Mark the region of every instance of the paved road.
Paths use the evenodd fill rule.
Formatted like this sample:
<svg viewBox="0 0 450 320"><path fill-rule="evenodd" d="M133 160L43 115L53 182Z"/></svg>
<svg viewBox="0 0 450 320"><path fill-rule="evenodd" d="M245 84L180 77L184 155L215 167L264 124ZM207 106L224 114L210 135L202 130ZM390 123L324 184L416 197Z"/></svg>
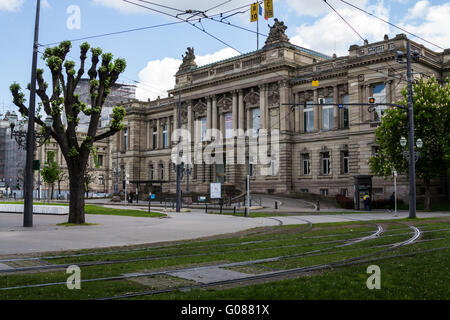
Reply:
<svg viewBox="0 0 450 320"><path fill-rule="evenodd" d="M55 225L67 221L67 216L50 216L34 215L35 228L25 230L22 226L22 215L5 213L0 213L0 255L82 249L129 245L189 239L241 231L251 228L284 224L303 224L307 220L314 223L333 222L343 222L353 220L394 219L408 216L406 212L401 212L397 218L390 213L381 213L334 215L318 214L293 217L251 218L206 214L195 211L188 213L168 213L168 218L152 218L94 215L87 215L87 222L99 224L92 226L68 227L59 226ZM450 213L418 213L418 217L450 217Z"/></svg>

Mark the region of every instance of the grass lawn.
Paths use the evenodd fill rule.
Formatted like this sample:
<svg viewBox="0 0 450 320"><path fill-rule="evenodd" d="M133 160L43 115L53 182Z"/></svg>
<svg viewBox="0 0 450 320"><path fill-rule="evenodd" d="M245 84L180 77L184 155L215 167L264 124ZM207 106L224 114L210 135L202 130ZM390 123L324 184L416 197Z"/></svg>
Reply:
<svg viewBox="0 0 450 320"><path fill-rule="evenodd" d="M425 232L421 239L430 240L385 252L373 257L388 257L395 254L414 253L418 255L335 268L287 279L272 280L257 284L246 283L239 286L203 289L193 289L187 292L176 291L159 295L141 297L141 299L301 299L450 299L448 287L450 279L449 249L420 254L421 250L450 247L450 218L388 221L383 221L385 232L380 237L345 247L337 246L352 239L367 236L378 229L369 222L349 222L317 224L310 230L304 225L294 225L253 229L239 235L214 239L203 239L129 248L131 251L85 250L71 253L90 254L55 259L41 258L41 260L55 264L78 264L91 261L107 261L129 259L142 259L138 261L92 266L82 266L82 280L114 276L126 273L145 272L198 266L203 265L237 262L283 256L290 256L280 260L229 268L236 271L254 274L333 262L381 251L380 246L408 240L412 235L411 229L401 222L409 221ZM0 291L0 299L88 299L134 292L190 286L192 282L180 278L163 275L156 275L126 280L83 282L80 290L68 290L65 285ZM19 274L0 274L0 288L51 282L64 282L68 279L65 270ZM366 271L368 266L375 264L381 268L381 290L367 290L366 281L369 276ZM315 250L321 250L313 254L306 254Z"/></svg>
<svg viewBox="0 0 450 320"><path fill-rule="evenodd" d="M148 211L142 210L115 209L102 207L103 206L86 204L85 207L85 214L110 215L115 215L137 217L164 217L168 215L162 213L156 212L151 212L149 215ZM39 205L62 206L70 206L66 203L52 203L34 202L33 205ZM7 202L0 202L4 204L23 204L23 201L9 201Z"/></svg>
<svg viewBox="0 0 450 320"><path fill-rule="evenodd" d="M116 209L101 207L103 206L93 205L85 205L85 214L109 215L131 216L132 217L165 217L166 215L162 213L156 212L147 213L149 211L141 210Z"/></svg>

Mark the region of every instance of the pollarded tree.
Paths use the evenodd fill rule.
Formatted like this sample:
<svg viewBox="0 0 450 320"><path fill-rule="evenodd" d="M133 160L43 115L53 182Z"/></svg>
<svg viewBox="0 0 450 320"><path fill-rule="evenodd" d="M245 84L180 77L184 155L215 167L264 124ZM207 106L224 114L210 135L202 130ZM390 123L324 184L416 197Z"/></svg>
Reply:
<svg viewBox="0 0 450 320"><path fill-rule="evenodd" d="M79 95L75 94L75 90L80 80L85 73L85 64L90 46L87 42L80 45L80 66L77 72L75 68L75 61L66 60L72 44L68 41L64 41L58 46L46 49L42 56L50 70L52 82L51 95L47 95L48 84L44 81L42 68L37 70L37 94L41 99L44 110L47 115L51 115L54 121L51 128L46 128L44 123L38 116L35 122L45 130L49 130L52 138L58 143L67 164L69 176L70 204L69 217L69 223L81 224L85 223L84 204L84 178L87 164L95 142L113 135L123 129L122 121L126 115L123 107L114 107L112 118L109 128L101 133L97 133L102 108L110 90L126 67L126 61L122 59L113 60L113 56L110 52L102 54L102 50L98 48L91 48L91 66L88 72L90 83L90 107L81 102ZM28 116L28 108L24 105L25 100L20 85L15 83L10 87L14 102L23 116ZM76 138L80 112L90 117L90 121L87 134L84 140L80 141ZM63 112L65 113L66 121L64 121Z"/></svg>
<svg viewBox="0 0 450 320"><path fill-rule="evenodd" d="M416 174L423 182L425 186L425 202L424 209L429 211L431 195L431 180L443 177L447 177L450 167L450 79L446 79L442 85L437 82L436 78L433 77L427 80L420 79L413 87L415 138L423 140L423 146L420 150L420 157L416 164ZM373 173L387 177L392 176L393 170L397 170L400 174L408 174L409 163L403 155L403 150L399 142L402 137L408 137L408 121L406 109L390 109L385 113L380 126L375 133L379 150L378 154L369 160L370 166ZM407 107L407 93L406 89L402 91L403 100L398 103Z"/></svg>

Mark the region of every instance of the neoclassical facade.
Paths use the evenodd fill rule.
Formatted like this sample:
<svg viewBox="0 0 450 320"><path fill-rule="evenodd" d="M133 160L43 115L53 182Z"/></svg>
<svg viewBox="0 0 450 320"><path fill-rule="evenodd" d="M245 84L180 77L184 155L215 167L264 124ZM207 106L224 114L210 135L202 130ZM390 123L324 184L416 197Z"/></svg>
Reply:
<svg viewBox="0 0 450 320"><path fill-rule="evenodd" d="M249 173L253 192L282 194L309 193L332 196L338 194L354 197L355 177L372 175L367 161L377 150L374 133L386 108L380 107L371 113L366 106L344 105L355 103L367 102L369 97L375 97L377 102L394 102L401 99L401 91L406 85L406 65L395 61L395 51L406 51L406 35L400 34L390 40L386 35L383 41L350 46L348 56L334 57L290 44L278 22L272 28L266 44L262 49L201 67L196 66L193 48L188 48L176 77L176 86L169 92L169 97L152 101L129 100L126 104L125 129L105 143L105 166L111 173L113 168L121 168L117 180L109 173L108 189L111 193L116 183L121 191L127 180L127 190L136 190L137 182L141 182L141 194L149 190L144 188L146 182L161 183L163 191L174 192L177 178L170 158L177 139L171 135L178 126L178 104L181 99L180 126L191 133L192 139L199 143L192 143L189 183L191 191L209 193L209 182L222 182L224 186L244 192L247 173ZM412 49L420 51L420 59L414 66L414 77L435 77L440 80L450 75L450 49L439 54L411 40ZM267 135L269 140L275 130L279 133L279 143L275 149L270 143L267 154L269 162L262 165L255 161L250 141L245 140L245 164L233 162L240 150L235 137L237 130L248 131L258 136ZM192 160L217 139L233 146L231 156L219 148L212 153L216 159L223 159L212 164ZM374 198L388 198L394 189L391 181L373 175L372 183ZM408 190L407 179L400 177L398 183L398 195L406 199ZM181 188L185 191L188 176L184 174ZM207 129L217 129L220 133L216 138ZM331 106L326 104L344 104Z"/></svg>

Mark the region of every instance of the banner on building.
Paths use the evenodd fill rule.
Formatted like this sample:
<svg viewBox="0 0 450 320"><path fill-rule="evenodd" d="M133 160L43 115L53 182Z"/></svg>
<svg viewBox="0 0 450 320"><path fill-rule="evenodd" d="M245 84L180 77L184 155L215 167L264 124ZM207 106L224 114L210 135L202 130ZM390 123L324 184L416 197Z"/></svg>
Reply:
<svg viewBox="0 0 450 320"><path fill-rule="evenodd" d="M273 18L274 14L273 5L273 0L264 0L264 7L265 11L264 16L267 21L269 18Z"/></svg>
<svg viewBox="0 0 450 320"><path fill-rule="evenodd" d="M250 9L251 15L251 22L253 22L258 21L259 7L259 3L257 2L252 4L251 5L251 11Z"/></svg>

